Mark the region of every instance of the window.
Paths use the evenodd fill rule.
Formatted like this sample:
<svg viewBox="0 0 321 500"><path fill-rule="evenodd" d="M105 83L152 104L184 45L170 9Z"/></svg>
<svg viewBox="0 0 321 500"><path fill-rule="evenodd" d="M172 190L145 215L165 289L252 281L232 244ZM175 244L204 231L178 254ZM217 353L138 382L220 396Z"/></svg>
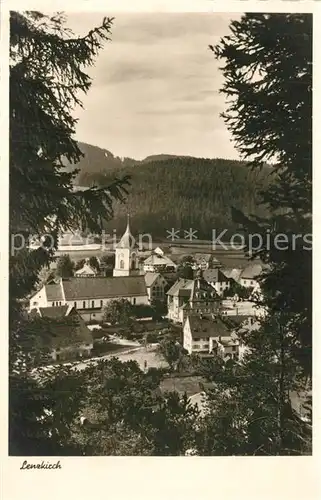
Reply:
<svg viewBox="0 0 321 500"><path fill-rule="evenodd" d="M56 306L55 305L55 302L52 302L52 307Z"/></svg>
<svg viewBox="0 0 321 500"><path fill-rule="evenodd" d="M103 307L103 300L100 300L100 307Z"/></svg>
<svg viewBox="0 0 321 500"><path fill-rule="evenodd" d="M86 303L87 302L83 301L83 309L87 308L86 307Z"/></svg>
<svg viewBox="0 0 321 500"><path fill-rule="evenodd" d="M194 348L197 349L200 347L199 344L194 344Z"/></svg>
<svg viewBox="0 0 321 500"><path fill-rule="evenodd" d="M124 269L124 261L122 260L120 260L120 269Z"/></svg>
<svg viewBox="0 0 321 500"><path fill-rule="evenodd" d="M38 302L33 302L33 305L36 306L38 305Z"/></svg>
<svg viewBox="0 0 321 500"><path fill-rule="evenodd" d="M91 303L92 308L96 307L95 306L95 304L94 299Z"/></svg>
<svg viewBox="0 0 321 500"><path fill-rule="evenodd" d="M59 303L59 306L61 306L61 300Z"/></svg>
<svg viewBox="0 0 321 500"><path fill-rule="evenodd" d="M137 304L136 303L136 298L133 298L133 305Z"/></svg>
<svg viewBox="0 0 321 500"><path fill-rule="evenodd" d="M237 351L236 350L236 346L233 346L232 349L233 352Z"/></svg>
<svg viewBox="0 0 321 500"><path fill-rule="evenodd" d="M74 307L76 310L77 306L77 302L74 302Z"/></svg>

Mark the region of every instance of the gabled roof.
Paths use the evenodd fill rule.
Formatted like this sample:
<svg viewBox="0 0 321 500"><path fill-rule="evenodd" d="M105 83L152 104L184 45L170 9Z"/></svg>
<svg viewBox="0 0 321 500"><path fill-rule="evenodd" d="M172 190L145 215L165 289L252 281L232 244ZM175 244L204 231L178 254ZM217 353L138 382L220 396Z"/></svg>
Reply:
<svg viewBox="0 0 321 500"><path fill-rule="evenodd" d="M203 275L204 279L210 283L223 282L228 282L229 280L221 270L217 268L213 269L208 269L203 272Z"/></svg>
<svg viewBox="0 0 321 500"><path fill-rule="evenodd" d="M253 263L249 265L243 270L243 271L240 276L241 279L255 279L261 274L263 270L263 266L261 264Z"/></svg>
<svg viewBox="0 0 321 500"><path fill-rule="evenodd" d="M144 276L146 285L147 287L151 287L155 282L161 275L159 273L147 272Z"/></svg>
<svg viewBox="0 0 321 500"><path fill-rule="evenodd" d="M226 277L226 278L231 279L235 279L233 280L238 281L243 271L242 269L238 268L223 268L222 271Z"/></svg>
<svg viewBox="0 0 321 500"><path fill-rule="evenodd" d="M192 338L195 339L206 337L213 337L230 336L231 331L223 321L218 317L214 319L210 316L204 316L190 315L187 319L190 325Z"/></svg>
<svg viewBox="0 0 321 500"><path fill-rule="evenodd" d="M109 277L111 278L101 277L71 278L62 281L65 297L67 301L84 299L128 297L133 296L146 296L147 294L146 285L144 276L125 276L123 277Z"/></svg>
<svg viewBox="0 0 321 500"><path fill-rule="evenodd" d="M168 290L167 295L174 296L179 295L179 290L181 289L188 288L190 285L192 281L193 280L189 280L180 278L172 285L172 287Z"/></svg>
<svg viewBox="0 0 321 500"><path fill-rule="evenodd" d="M86 343L87 344L93 344L93 339L92 334L79 314L72 306L62 306L60 307L52 307L36 308L31 311L31 316L39 315L44 320L48 319L53 321L44 324L43 331L44 335L40 340L42 347L47 347L55 349L63 347L75 346Z"/></svg>
<svg viewBox="0 0 321 500"><path fill-rule="evenodd" d="M219 298L219 297L216 291L208 282L201 278L197 278L192 280L181 279L177 280L167 293L168 295L173 296L181 296L188 297L192 300L203 300L207 301Z"/></svg>
<svg viewBox="0 0 321 500"><path fill-rule="evenodd" d="M166 256L158 255L154 253L155 254L150 255L144 262L144 265L166 266L171 266L176 267L176 265L171 259Z"/></svg>
<svg viewBox="0 0 321 500"><path fill-rule="evenodd" d="M57 283L53 282L52 282L45 284L45 288L47 299L50 302L58 301L62 301L64 300L61 282Z"/></svg>
<svg viewBox="0 0 321 500"><path fill-rule="evenodd" d="M205 301L217 299L219 298L218 294L212 285L209 284L204 278L200 277L193 280L193 285L191 291L191 299L194 300L205 300Z"/></svg>
<svg viewBox="0 0 321 500"><path fill-rule="evenodd" d="M71 306L65 305L64 306L50 307L41 307L37 308L38 313L41 317L52 318L61 318L67 316L70 312L72 308Z"/></svg>
<svg viewBox="0 0 321 500"><path fill-rule="evenodd" d="M79 269L75 272L75 276L81 275L86 274L84 275L89 274L95 276L97 275L97 271L92 267L89 264L85 263L81 269Z"/></svg>

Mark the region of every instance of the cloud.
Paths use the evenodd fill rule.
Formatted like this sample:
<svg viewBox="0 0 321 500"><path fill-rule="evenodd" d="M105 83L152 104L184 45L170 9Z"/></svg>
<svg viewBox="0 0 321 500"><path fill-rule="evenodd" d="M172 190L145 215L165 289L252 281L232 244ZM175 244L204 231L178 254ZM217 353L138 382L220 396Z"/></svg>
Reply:
<svg viewBox="0 0 321 500"><path fill-rule="evenodd" d="M85 110L76 112L78 117L77 136L80 140L107 148L117 155L141 158L150 154L162 153L187 154L206 157L215 156L238 158L220 114L225 108L224 96L218 93L223 81L218 63L207 46L216 42L227 33L231 14L198 14L115 14L112 42L108 43L97 59L97 63L91 70L93 85L84 101ZM102 16L83 18L79 15L75 16L70 15L70 22L74 30L81 35L99 22Z"/></svg>

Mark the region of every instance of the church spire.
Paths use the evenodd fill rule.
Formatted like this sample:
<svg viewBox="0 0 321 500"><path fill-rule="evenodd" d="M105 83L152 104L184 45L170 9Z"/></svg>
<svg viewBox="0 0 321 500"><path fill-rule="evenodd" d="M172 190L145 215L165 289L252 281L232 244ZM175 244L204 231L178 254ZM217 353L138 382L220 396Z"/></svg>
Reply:
<svg viewBox="0 0 321 500"><path fill-rule="evenodd" d="M129 225L130 215L131 214L127 213L127 223L126 232L129 232L130 234L130 227Z"/></svg>

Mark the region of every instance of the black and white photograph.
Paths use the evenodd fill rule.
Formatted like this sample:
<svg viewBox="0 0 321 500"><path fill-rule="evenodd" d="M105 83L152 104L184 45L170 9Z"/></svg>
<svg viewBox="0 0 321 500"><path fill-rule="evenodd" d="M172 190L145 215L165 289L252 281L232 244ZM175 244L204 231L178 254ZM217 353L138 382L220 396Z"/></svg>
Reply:
<svg viewBox="0 0 321 500"><path fill-rule="evenodd" d="M186 457L238 457L312 456L312 147L313 13L304 12L250 12L227 12L136 12L96 11L67 10L56 12L45 2L42 10L11 10L9 24L9 362L8 456L19 457L20 470L61 469L66 457Z"/></svg>

